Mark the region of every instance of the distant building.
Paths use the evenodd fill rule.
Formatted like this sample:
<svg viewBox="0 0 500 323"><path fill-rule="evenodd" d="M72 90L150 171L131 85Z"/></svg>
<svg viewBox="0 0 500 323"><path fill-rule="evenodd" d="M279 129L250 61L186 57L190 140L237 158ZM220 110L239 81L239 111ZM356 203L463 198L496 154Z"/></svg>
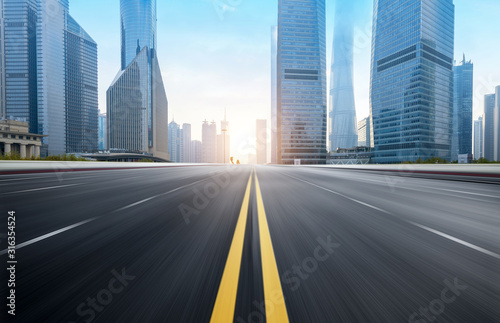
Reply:
<svg viewBox="0 0 500 323"><path fill-rule="evenodd" d="M494 120L495 100L496 94L489 94L485 95L484 102L483 125L483 155L485 159L492 161L494 160Z"/></svg>
<svg viewBox="0 0 500 323"><path fill-rule="evenodd" d="M192 155L191 152L191 124L184 123L182 126L182 146L181 162L188 163L192 163L193 161Z"/></svg>
<svg viewBox="0 0 500 323"><path fill-rule="evenodd" d="M458 160L458 154L472 154L472 142L473 132L472 128L473 122L473 65L471 61L466 61L464 54L462 65L454 66L453 70L454 78L454 89L453 112L453 133L451 149L452 153L451 160Z"/></svg>
<svg viewBox="0 0 500 323"><path fill-rule="evenodd" d="M98 119L98 149L101 151L107 150L107 145L106 141L107 135L106 136L107 127L106 114L99 114Z"/></svg>
<svg viewBox="0 0 500 323"><path fill-rule="evenodd" d="M497 86L496 89L495 99L494 118L494 125L493 123L494 131L494 160L496 161L500 161L500 86Z"/></svg>
<svg viewBox="0 0 500 323"><path fill-rule="evenodd" d="M123 150L136 153L146 153L164 159L170 159L168 152L168 103L157 55L156 33L157 34L156 0L120 0L121 20L121 68L107 91L108 144L111 151Z"/></svg>
<svg viewBox="0 0 500 323"><path fill-rule="evenodd" d="M334 34L331 67L329 119L330 123L330 133L329 137L330 145L330 151L333 151L339 147L354 147L358 144L357 121L355 105L353 73L354 43L354 21L356 10L356 5L351 1L336 1L334 20Z"/></svg>
<svg viewBox="0 0 500 323"><path fill-rule="evenodd" d="M479 117L478 120L474 120L474 136L473 141L474 159L478 159L482 157L483 157L483 122L482 117Z"/></svg>
<svg viewBox="0 0 500 323"><path fill-rule="evenodd" d="M327 126L326 51L326 33L325 0L278 0L277 90L277 132L278 136L277 145L277 163L282 164L294 164L296 159L300 159L302 164L326 164Z"/></svg>
<svg viewBox="0 0 500 323"><path fill-rule="evenodd" d="M175 121L169 122L168 131L168 150L170 157L170 161L178 163L182 162L182 151L183 147L182 142L182 131L179 126Z"/></svg>
<svg viewBox="0 0 500 323"><path fill-rule="evenodd" d="M221 123L221 133L217 135L217 163L230 163L230 142L229 123L227 120L225 115L224 119Z"/></svg>
<svg viewBox="0 0 500 323"><path fill-rule="evenodd" d="M327 164L336 165L362 165L371 163L372 152L370 147L354 147L352 148L346 148L344 149L340 148L335 151L329 153L327 157Z"/></svg>
<svg viewBox="0 0 500 323"><path fill-rule="evenodd" d="M205 120L202 125L202 163L217 163L217 129L215 121L213 121L210 124Z"/></svg>
<svg viewBox="0 0 500 323"><path fill-rule="evenodd" d="M371 139L370 130L371 132L370 123L370 117L366 117L358 122L358 142L357 146L362 146L371 147Z"/></svg>
<svg viewBox="0 0 500 323"><path fill-rule="evenodd" d="M474 159L478 159L483 157L483 118L479 116L478 120L474 121Z"/></svg>
<svg viewBox="0 0 500 323"><path fill-rule="evenodd" d="M12 154L12 153L17 154L22 158L40 157L40 148L42 145L42 139L45 135L34 134L29 132L29 124L25 122L10 120L0 120L0 143L1 155Z"/></svg>
<svg viewBox="0 0 500 323"><path fill-rule="evenodd" d="M374 0L372 44L370 109L373 131L372 139L374 143L373 162L382 164L397 163L437 157L449 160L451 156L452 124L453 120L453 71L455 7L452 0L433 1L429 0L409 0L404 2L391 0Z"/></svg>
<svg viewBox="0 0 500 323"><path fill-rule="evenodd" d="M472 164L473 162L473 155L471 154L458 154L457 158L458 164Z"/></svg>
<svg viewBox="0 0 500 323"><path fill-rule="evenodd" d="M267 120L263 119L260 119L256 120L256 163L259 164L266 164L267 162Z"/></svg>
<svg viewBox="0 0 500 323"><path fill-rule="evenodd" d="M193 140L191 143L191 153L192 163L201 163L203 162L202 155L202 142L198 140Z"/></svg>

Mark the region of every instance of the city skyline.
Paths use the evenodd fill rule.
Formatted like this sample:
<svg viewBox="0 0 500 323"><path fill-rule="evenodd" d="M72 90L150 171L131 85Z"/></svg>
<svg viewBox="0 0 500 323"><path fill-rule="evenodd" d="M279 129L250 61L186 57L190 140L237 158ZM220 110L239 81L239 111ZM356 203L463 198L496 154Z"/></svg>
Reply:
<svg viewBox="0 0 500 323"><path fill-rule="evenodd" d="M233 132L232 149L244 160L251 149L255 149L255 129L245 121L250 117L254 119L265 118L270 120L271 92L270 65L271 45L269 39L271 26L277 24L277 1L246 1L221 15L214 7L212 1L199 1L198 5L181 2L158 3L158 52L161 59L161 68L170 105L169 120L174 116L192 124L200 124L205 118L218 120L223 118L225 107L237 133ZM500 83L500 66L489 53L500 51L500 45L488 40L495 37L495 28L490 21L496 21L494 13L500 11L500 3L493 0L478 1L473 3L463 0L456 0L455 60L460 61L463 52L475 62L474 89L474 120L482 115L484 94L493 93L496 85ZM119 46L119 3L90 0L85 2L70 2L71 15L83 25L99 46L99 107L101 112L105 112L105 91L121 66L115 56ZM372 0L356 0L354 71L356 109L358 121L369 115L369 69L370 61ZM327 17L327 58L329 64L333 35L333 19L334 1L327 1L326 7ZM201 129L193 129L193 139L201 140ZM191 95L192 89L197 89L197 96Z"/></svg>

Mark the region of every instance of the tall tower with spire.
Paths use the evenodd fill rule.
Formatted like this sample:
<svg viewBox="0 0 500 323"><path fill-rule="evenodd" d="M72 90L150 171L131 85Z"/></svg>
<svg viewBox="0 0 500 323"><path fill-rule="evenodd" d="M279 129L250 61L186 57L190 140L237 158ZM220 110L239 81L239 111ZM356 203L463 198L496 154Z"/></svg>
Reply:
<svg viewBox="0 0 500 323"><path fill-rule="evenodd" d="M343 1L337 0L335 10L333 50L331 68L330 93L329 112L330 129L329 142L330 151L334 151L338 148L349 148L357 146L358 137L357 134L357 123L355 105L353 81L353 56L354 26L353 17L355 8L352 1Z"/></svg>
<svg viewBox="0 0 500 323"><path fill-rule="evenodd" d="M118 152L123 151L137 153L143 153L169 160L168 145L168 104L156 51L156 0L120 0L121 18L121 68L107 92L108 140L109 150Z"/></svg>

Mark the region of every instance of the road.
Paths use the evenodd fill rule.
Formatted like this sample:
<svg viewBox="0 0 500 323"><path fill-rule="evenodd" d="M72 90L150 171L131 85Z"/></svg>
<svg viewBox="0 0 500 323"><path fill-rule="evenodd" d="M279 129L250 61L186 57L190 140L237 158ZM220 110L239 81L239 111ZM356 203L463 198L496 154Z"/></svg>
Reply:
<svg viewBox="0 0 500 323"><path fill-rule="evenodd" d="M158 168L0 175L0 201L2 216L0 226L0 263L7 267L7 211L15 211L16 262L15 267L15 319L7 313L9 307L2 305L0 322L336 322L500 322L500 186L496 184L446 179L393 176L386 173L344 169L266 166L187 166ZM4 301L10 294L9 271L1 270L0 290Z"/></svg>

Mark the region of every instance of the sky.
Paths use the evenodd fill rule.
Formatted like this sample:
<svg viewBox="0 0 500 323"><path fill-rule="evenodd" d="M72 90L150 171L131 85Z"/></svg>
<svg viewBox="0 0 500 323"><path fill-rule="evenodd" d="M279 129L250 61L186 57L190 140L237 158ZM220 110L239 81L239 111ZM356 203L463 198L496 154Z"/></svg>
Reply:
<svg viewBox="0 0 500 323"><path fill-rule="evenodd" d="M230 123L231 145L231 155L245 162L250 154L255 154L255 138L256 119L270 119L271 99L271 27L277 24L277 0L157 0L158 37L158 56L169 103L169 121L192 124L192 138L201 141L201 125L204 119L217 122L219 132L225 109ZM482 114L484 94L493 93L496 85L500 85L500 44L498 40L500 0L455 0L455 59L461 62L463 54L474 63L474 119ZM70 13L98 44L99 74L99 111L106 112L106 91L120 68L120 15L119 0L70 0ZM357 116L359 120L369 115L369 104L372 0L348 0L356 2L354 69L354 82ZM327 18L327 59L330 66L333 32L334 0L326 0Z"/></svg>

